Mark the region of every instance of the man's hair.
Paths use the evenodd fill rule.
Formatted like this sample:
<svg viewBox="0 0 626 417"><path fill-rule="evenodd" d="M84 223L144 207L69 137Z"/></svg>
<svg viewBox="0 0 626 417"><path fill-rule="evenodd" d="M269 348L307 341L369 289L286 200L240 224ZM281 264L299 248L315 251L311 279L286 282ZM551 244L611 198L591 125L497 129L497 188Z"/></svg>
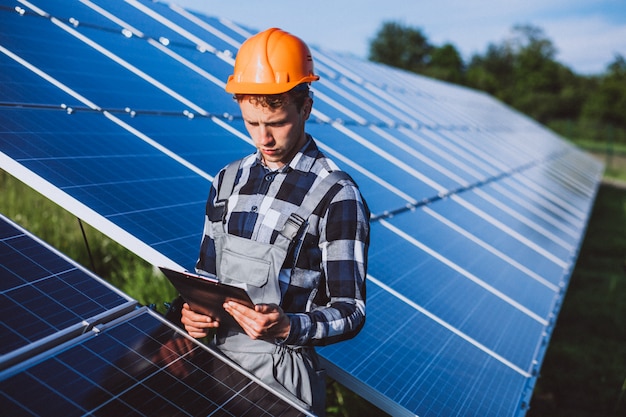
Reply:
<svg viewBox="0 0 626 417"><path fill-rule="evenodd" d="M251 94L235 94L234 98L238 103L245 99L249 100L252 104L273 109L279 109L290 103L294 103L298 112L302 109L306 99L309 95L309 88L308 84L301 84L284 93L263 95Z"/></svg>

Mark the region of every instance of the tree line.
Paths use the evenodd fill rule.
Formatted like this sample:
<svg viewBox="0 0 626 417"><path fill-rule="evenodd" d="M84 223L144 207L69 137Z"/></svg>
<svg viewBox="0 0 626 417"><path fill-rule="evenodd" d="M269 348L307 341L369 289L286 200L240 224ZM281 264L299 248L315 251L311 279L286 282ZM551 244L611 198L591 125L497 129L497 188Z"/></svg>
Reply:
<svg viewBox="0 0 626 417"><path fill-rule="evenodd" d="M556 60L557 49L541 28L531 25L517 25L512 28L511 36L498 43L490 43L483 54L475 54L465 63L454 44L433 45L420 28L408 26L392 21L384 22L370 43L369 52L370 60L449 82L465 86L486 92L566 137L581 143L617 143L626 144L626 59L618 53L602 74L594 75L580 75Z"/></svg>

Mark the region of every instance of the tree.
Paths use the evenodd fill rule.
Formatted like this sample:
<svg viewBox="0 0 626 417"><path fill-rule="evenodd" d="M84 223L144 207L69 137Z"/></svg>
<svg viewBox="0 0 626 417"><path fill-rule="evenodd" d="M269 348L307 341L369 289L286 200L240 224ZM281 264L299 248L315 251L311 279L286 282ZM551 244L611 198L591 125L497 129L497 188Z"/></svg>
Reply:
<svg viewBox="0 0 626 417"><path fill-rule="evenodd" d="M464 63L457 49L451 43L447 43L440 47L433 47L429 63L428 63L423 71L423 74L438 79L458 84L462 84L464 80Z"/></svg>
<svg viewBox="0 0 626 417"><path fill-rule="evenodd" d="M469 86L483 90L497 97L521 111L543 123L553 119L576 119L581 111L581 98L571 87L578 82L573 72L555 60L556 50L551 40L546 37L542 29L531 25L518 25L513 28L511 37L498 45L490 44L485 56L475 55L469 64L466 78Z"/></svg>
<svg viewBox="0 0 626 417"><path fill-rule="evenodd" d="M584 119L593 120L616 127L626 128L626 61L624 57L618 54L613 62L608 65L606 74L600 78L598 87L591 95L585 105L583 112Z"/></svg>
<svg viewBox="0 0 626 417"><path fill-rule="evenodd" d="M486 52L484 56L476 55L472 57L467 69L466 79L469 86L486 92L508 103L512 102L512 95L509 87L514 83L514 67L515 55L509 45L504 43L500 45L489 44Z"/></svg>
<svg viewBox="0 0 626 417"><path fill-rule="evenodd" d="M433 48L425 36L419 28L407 27L399 23L390 21L384 23L370 44L369 59L375 62L379 62L384 64L418 73L424 69L430 60L430 55Z"/></svg>

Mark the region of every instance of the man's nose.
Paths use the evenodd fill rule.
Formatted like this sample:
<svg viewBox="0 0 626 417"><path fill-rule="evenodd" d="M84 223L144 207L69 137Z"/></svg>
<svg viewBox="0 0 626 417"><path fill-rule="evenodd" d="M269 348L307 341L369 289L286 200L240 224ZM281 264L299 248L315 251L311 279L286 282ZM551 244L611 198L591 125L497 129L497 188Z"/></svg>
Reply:
<svg viewBox="0 0 626 417"><path fill-rule="evenodd" d="M273 137L271 132L271 128L268 128L270 127L264 125L260 125L258 133L259 133L259 142L262 144L267 144L273 142Z"/></svg>

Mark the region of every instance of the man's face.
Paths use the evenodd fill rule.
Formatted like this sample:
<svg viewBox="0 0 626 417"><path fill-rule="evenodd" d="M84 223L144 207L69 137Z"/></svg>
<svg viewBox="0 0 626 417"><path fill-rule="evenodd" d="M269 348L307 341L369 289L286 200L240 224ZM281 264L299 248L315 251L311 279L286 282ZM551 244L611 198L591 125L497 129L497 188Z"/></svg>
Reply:
<svg viewBox="0 0 626 417"><path fill-rule="evenodd" d="M274 109L256 104L245 98L238 103L248 132L255 145L260 152L267 167L271 169L277 169L289 163L294 156L306 142L305 123L309 116L311 109L311 101L307 100L300 112L294 104L288 101L282 108Z"/></svg>

